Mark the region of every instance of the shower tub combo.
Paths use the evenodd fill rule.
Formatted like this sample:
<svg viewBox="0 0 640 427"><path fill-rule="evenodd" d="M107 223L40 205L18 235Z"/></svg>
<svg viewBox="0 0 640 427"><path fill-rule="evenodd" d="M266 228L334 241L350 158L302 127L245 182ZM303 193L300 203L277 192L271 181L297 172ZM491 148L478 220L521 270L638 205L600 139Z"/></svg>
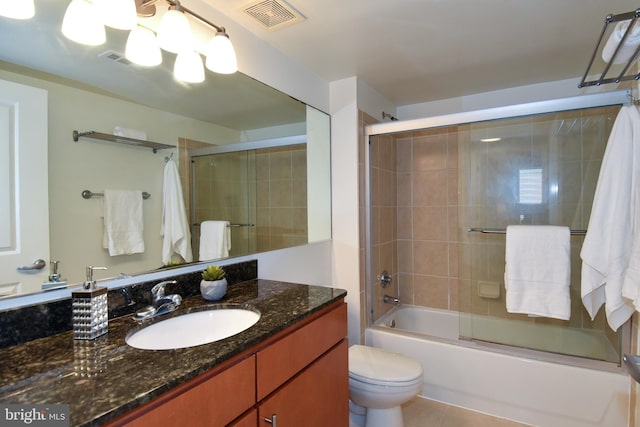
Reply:
<svg viewBox="0 0 640 427"><path fill-rule="evenodd" d="M407 355L422 364L424 375L423 397L532 425L548 427L627 427L629 415L631 379L620 365L621 353L629 351L630 325L617 332L609 331L603 318L589 319L580 304L579 254L583 237L572 235L572 315L570 321L553 321L506 313L501 278L504 273L504 236L466 232L479 227L504 229L508 224L567 225L576 230L586 229L599 165L616 108L626 100L625 92L606 93L404 122L382 123L365 127L370 149L365 156L367 167L365 181L366 215L366 271L368 313L372 321L365 331L365 344ZM389 270L394 283L384 288L375 273ZM398 297L402 304L391 306L383 295Z"/></svg>
<svg viewBox="0 0 640 427"><path fill-rule="evenodd" d="M537 360L535 356L525 357L522 351L515 349L489 349L481 343L459 339L459 316L456 312L400 304L365 330L365 338L368 345L407 355L422 364L424 372L424 387L421 396L434 400L533 425L546 427L627 426L629 377L620 373ZM519 325L515 322L507 327L509 333L520 334Z"/></svg>

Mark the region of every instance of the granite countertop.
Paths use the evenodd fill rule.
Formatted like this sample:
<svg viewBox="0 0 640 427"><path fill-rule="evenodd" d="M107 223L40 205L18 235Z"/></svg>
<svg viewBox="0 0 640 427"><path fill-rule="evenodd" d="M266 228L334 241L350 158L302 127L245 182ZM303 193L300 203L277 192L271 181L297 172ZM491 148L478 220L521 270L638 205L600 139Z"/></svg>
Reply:
<svg viewBox="0 0 640 427"><path fill-rule="evenodd" d="M0 350L0 402L7 404L69 404L72 427L100 425L121 415L248 349L319 310L346 296L346 290L256 279L230 286L222 301L214 303L197 296L186 299L176 312L160 318L160 320L196 307L223 303L248 304L260 311L262 317L256 324L244 332L217 342L184 349L152 351L135 349L125 344L125 335L139 324L130 315L110 320L108 334L93 341L74 341L70 331Z"/></svg>

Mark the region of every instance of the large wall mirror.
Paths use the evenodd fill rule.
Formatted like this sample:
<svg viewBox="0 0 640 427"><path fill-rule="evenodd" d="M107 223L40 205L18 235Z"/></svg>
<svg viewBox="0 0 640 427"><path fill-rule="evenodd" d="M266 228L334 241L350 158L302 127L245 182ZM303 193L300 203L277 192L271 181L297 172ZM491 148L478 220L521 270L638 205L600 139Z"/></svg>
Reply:
<svg viewBox="0 0 640 427"><path fill-rule="evenodd" d="M152 68L139 67L121 60L128 32L107 29L107 44L97 47L80 46L61 35L60 28L67 2L47 0L37 2L36 17L25 22L0 17L0 33L12 36L0 38L0 80L46 91L47 103L45 123L48 146L45 153L48 172L36 191L48 205L42 209L48 221L48 235L36 237L42 252L32 258L14 259L12 265L2 264L2 269L15 271L19 266L29 266L37 259L45 259L46 267L23 275L19 281L0 277L0 298L41 291L50 274L50 260L58 261L58 272L69 286L83 282L86 265L103 266L109 270L95 274L97 279L134 275L163 268L161 227L164 171L168 158L178 164L193 240L194 262L198 261L200 225L205 220L225 220L232 224L230 257L330 239L330 116L240 73L220 76L207 71L205 83L183 84L173 78L174 55L163 52L163 65ZM107 189L142 190L150 195L143 203L145 253L112 256L103 248L104 210L102 197L82 197L83 190L101 194ZM172 146L155 152L151 149L82 137L75 142L71 133L91 131L112 134L117 127L143 132L147 140ZM234 210L241 203L246 217L237 217ZM13 251L10 238L0 254ZM245 181L243 190L236 182L240 173Z"/></svg>

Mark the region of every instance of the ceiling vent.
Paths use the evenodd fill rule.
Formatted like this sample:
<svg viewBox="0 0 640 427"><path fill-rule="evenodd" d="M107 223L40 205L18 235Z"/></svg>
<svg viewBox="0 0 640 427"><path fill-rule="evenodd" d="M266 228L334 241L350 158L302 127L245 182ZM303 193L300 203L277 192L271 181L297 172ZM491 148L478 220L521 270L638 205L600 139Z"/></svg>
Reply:
<svg viewBox="0 0 640 427"><path fill-rule="evenodd" d="M111 50L108 50L97 55L100 57L116 62L126 65L130 65L132 61L127 60L124 55L115 51Z"/></svg>
<svg viewBox="0 0 640 427"><path fill-rule="evenodd" d="M288 4L281 0L258 0L242 8L244 12L258 21L264 27L269 30L276 30L303 21L305 17Z"/></svg>

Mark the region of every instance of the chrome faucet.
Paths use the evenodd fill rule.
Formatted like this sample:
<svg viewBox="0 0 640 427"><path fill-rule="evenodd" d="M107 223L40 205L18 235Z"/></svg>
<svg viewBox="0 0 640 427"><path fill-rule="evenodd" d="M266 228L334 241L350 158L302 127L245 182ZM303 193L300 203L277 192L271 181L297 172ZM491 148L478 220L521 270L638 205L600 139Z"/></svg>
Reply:
<svg viewBox="0 0 640 427"><path fill-rule="evenodd" d="M169 284L177 284L177 280L171 280L169 281L163 281L153 286L151 290L151 305L137 311L134 317L138 320L145 320L160 315L174 311L182 302L182 297L178 294L165 295L165 287Z"/></svg>
<svg viewBox="0 0 640 427"><path fill-rule="evenodd" d="M386 303L390 304L399 305L400 303L400 301L398 297L394 297L389 295L384 295L383 298L383 302Z"/></svg>

